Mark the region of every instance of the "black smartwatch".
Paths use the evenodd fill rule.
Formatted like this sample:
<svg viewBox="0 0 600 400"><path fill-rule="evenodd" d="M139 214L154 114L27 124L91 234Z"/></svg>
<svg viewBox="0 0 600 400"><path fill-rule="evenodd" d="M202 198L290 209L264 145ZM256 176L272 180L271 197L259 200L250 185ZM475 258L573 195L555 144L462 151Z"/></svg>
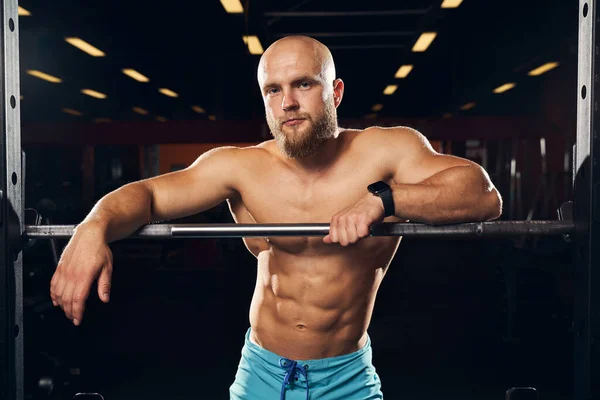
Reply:
<svg viewBox="0 0 600 400"><path fill-rule="evenodd" d="M369 192L381 198L384 207L385 213L385 217L390 216L395 214L395 209L393 195L391 188L388 184L382 181L378 181L369 185L368 188Z"/></svg>

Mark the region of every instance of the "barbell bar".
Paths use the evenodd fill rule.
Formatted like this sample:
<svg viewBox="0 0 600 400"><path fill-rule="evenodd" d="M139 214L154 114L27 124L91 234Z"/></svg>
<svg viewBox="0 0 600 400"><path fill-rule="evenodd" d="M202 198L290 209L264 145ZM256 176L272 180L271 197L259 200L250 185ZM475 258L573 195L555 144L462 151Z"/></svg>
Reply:
<svg viewBox="0 0 600 400"><path fill-rule="evenodd" d="M443 225L429 225L417 223L382 223L373 225L370 230L370 236L445 237L503 237L529 235L536 236L563 235L573 233L575 224L571 221L538 220L534 221L504 221L478 222ZM130 238L149 239L208 238L294 237L325 237L329 232L330 225L326 223L295 223L293 224L150 224L143 227L130 236ZM27 225L23 234L24 239L36 239L69 238L74 235L75 225Z"/></svg>

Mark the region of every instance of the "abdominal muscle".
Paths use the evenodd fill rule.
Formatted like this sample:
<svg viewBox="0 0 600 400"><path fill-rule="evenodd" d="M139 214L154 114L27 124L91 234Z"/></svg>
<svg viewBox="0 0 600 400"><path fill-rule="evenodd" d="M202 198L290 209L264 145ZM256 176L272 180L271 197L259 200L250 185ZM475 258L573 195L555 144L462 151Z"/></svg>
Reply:
<svg viewBox="0 0 600 400"><path fill-rule="evenodd" d="M368 238L357 244L346 248L339 247L339 252L319 252L312 254L305 252L294 254L283 251L272 245L258 254L257 280L250 310L251 341L270 351L287 358L298 360L318 359L346 354L359 350L367 343L367 333L377 290L384 276L387 266L397 247L398 239L382 238ZM364 245L384 251L365 251Z"/></svg>

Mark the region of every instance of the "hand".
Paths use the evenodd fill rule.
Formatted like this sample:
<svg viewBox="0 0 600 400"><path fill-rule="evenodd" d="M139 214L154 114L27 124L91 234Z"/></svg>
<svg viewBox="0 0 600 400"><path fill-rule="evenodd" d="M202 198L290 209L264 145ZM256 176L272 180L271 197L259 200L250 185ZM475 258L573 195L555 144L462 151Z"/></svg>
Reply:
<svg viewBox="0 0 600 400"><path fill-rule="evenodd" d="M103 302L108 303L110 294L113 256L111 251L99 230L92 226L79 225L75 233L65 248L51 281L50 292L54 306L60 306L67 317L77 326L81 324L87 298L94 280L98 279L98 295Z"/></svg>
<svg viewBox="0 0 600 400"><path fill-rule="evenodd" d="M370 225L383 221L385 214L384 206L380 198L370 193L369 193L355 204L336 214L331 220L329 234L323 238L324 243L339 243L343 246L354 243L370 234Z"/></svg>

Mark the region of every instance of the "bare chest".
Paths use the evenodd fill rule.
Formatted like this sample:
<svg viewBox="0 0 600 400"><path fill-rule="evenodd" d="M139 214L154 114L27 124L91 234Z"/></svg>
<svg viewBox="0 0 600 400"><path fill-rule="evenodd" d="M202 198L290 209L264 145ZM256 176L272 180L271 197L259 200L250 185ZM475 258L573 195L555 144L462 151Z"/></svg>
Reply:
<svg viewBox="0 0 600 400"><path fill-rule="evenodd" d="M328 223L335 214L353 205L368 194L367 187L370 183L387 178L384 171L379 170L375 167L362 166L351 163L347 163L321 176L313 177L300 176L284 168L256 171L240 192L240 199L233 203L231 209L237 222L246 223ZM340 250L338 246L323 245L322 238L292 237L294 238L266 238L266 244L292 254L329 253ZM364 242L361 246L368 245Z"/></svg>

